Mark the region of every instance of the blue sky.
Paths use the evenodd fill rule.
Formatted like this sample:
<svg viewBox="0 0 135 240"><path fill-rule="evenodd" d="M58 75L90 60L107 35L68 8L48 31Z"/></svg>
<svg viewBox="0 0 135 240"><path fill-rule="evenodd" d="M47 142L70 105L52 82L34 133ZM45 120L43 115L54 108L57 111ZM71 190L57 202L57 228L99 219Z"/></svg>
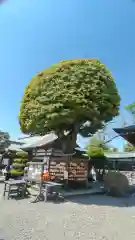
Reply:
<svg viewBox="0 0 135 240"><path fill-rule="evenodd" d="M25 87L35 73L63 59L81 58L99 58L112 72L121 96L121 116L115 122L115 126L121 126L123 117L128 121L131 117L123 110L124 106L135 100L135 26L135 3L131 0L53 0L8 0L0 6L0 114L0 129L8 131L12 137L16 137L20 135L18 120L18 115L21 98ZM121 141L116 140L114 144L121 146Z"/></svg>

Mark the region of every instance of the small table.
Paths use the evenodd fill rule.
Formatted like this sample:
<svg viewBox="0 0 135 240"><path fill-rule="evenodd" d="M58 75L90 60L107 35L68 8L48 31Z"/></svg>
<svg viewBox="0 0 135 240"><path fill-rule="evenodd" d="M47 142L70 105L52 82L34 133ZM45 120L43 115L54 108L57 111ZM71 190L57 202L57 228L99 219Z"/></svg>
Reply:
<svg viewBox="0 0 135 240"><path fill-rule="evenodd" d="M24 197L26 192L27 192L26 181L24 180L10 180L8 181L4 181L4 183L5 183L3 196L5 197L5 193L7 192L8 193L8 197L7 197L9 200L10 196L12 196L21 194L22 197Z"/></svg>
<svg viewBox="0 0 135 240"><path fill-rule="evenodd" d="M59 197L63 198L63 196L59 193L62 191L60 191L62 187L62 184L54 182L48 181L45 182L45 187L43 191L44 201L47 202L47 199L49 195L52 196L56 197L55 198L56 201Z"/></svg>
<svg viewBox="0 0 135 240"><path fill-rule="evenodd" d="M40 186L39 191L37 195L34 199L29 202L31 203L35 203L39 201L44 200L46 203L47 199L48 193L50 196L52 192L53 195L54 191L56 196L60 196L60 188L62 188L62 184L50 181L37 181L34 179L29 178L25 178L26 181L34 182L39 184Z"/></svg>

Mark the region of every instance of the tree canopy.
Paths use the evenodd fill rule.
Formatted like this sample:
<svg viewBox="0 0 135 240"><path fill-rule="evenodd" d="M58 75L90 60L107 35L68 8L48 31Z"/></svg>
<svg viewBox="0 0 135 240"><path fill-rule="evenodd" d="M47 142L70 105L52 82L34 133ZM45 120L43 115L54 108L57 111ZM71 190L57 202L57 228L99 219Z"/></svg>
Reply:
<svg viewBox="0 0 135 240"><path fill-rule="evenodd" d="M90 158L90 164L94 166L98 171L99 169L99 177L100 175L100 170L102 169L103 171L101 175L103 176L105 167L106 166L108 162L106 157L104 153L107 152L118 152L118 149L116 148L111 147L113 146L106 144L103 140L99 139L96 135L91 138L90 142L86 148L86 152L87 154Z"/></svg>
<svg viewBox="0 0 135 240"><path fill-rule="evenodd" d="M3 152L10 144L10 140L9 142L10 137L8 133L6 132L0 131L0 152Z"/></svg>
<svg viewBox="0 0 135 240"><path fill-rule="evenodd" d="M89 136L101 128L103 124L111 120L119 114L120 97L114 80L111 74L104 64L102 64L99 60L93 59L80 59L74 60L62 61L52 66L48 69L46 69L34 76L26 88L21 102L19 118L20 126L23 133L30 134L45 134L51 131L62 134L66 131L68 131L76 136L78 132L84 136Z"/></svg>
<svg viewBox="0 0 135 240"><path fill-rule="evenodd" d="M135 152L135 146L131 145L133 144L128 143L124 145L124 152Z"/></svg>
<svg viewBox="0 0 135 240"><path fill-rule="evenodd" d="M134 102L126 106L125 108L131 115L134 121L135 121L135 100Z"/></svg>
<svg viewBox="0 0 135 240"><path fill-rule="evenodd" d="M93 157L97 157L104 156L104 150L106 150L109 148L103 144L103 141L102 141L95 136L94 135L91 139L91 140L86 149L86 151L88 155L88 156Z"/></svg>
<svg viewBox="0 0 135 240"><path fill-rule="evenodd" d="M90 141L90 142L87 147L86 150L86 151L88 155L88 156L93 157L100 157L104 156L104 153L107 152L118 152L118 149L113 147L110 145L106 144L103 140L99 139L95 136L93 136Z"/></svg>

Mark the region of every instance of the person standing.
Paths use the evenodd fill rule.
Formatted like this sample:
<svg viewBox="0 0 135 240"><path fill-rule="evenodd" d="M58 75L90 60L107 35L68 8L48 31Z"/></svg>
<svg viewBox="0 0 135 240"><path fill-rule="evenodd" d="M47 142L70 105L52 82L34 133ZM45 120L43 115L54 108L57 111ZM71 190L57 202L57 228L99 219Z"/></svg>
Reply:
<svg viewBox="0 0 135 240"><path fill-rule="evenodd" d="M5 181L8 181L9 180L11 175L10 176L10 171L11 167L9 163L6 168Z"/></svg>

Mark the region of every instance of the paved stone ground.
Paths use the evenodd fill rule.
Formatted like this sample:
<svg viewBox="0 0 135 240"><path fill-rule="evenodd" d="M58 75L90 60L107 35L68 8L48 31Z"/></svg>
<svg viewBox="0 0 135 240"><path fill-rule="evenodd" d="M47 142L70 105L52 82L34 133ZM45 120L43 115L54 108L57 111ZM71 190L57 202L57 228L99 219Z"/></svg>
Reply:
<svg viewBox="0 0 135 240"><path fill-rule="evenodd" d="M135 239L135 198L129 199L128 200L122 199L117 199L109 197L103 196L87 196L72 198L72 201L67 202L59 204L50 203L44 203L42 202L34 204L29 204L28 199L22 200L3 200L1 195L0 198L0 232L3 232L4 236L4 240L26 240L51 240L55 239L62 240L75 240L77 239L86 240L90 239L95 240L107 239L112 240L130 240ZM0 184L0 194L3 190L3 184ZM128 201L129 207L125 206Z"/></svg>

